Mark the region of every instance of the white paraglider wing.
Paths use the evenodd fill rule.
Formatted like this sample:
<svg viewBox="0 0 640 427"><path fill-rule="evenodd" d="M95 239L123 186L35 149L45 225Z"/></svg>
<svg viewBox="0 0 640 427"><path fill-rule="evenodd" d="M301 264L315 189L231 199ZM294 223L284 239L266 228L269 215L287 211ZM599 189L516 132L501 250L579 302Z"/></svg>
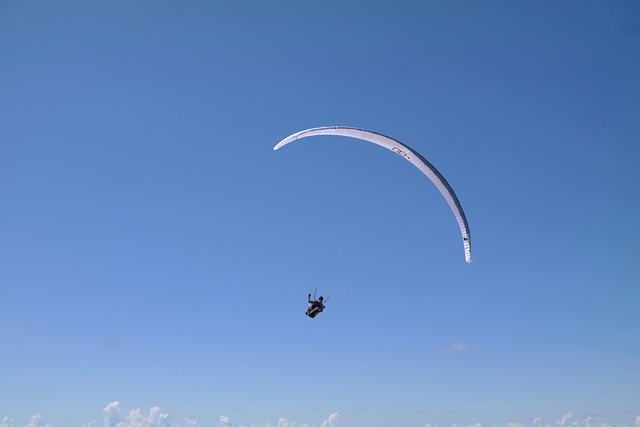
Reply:
<svg viewBox="0 0 640 427"><path fill-rule="evenodd" d="M314 136L324 135L349 137L371 142L399 154L419 169L434 183L446 200L454 214L459 225L463 241L466 262L471 264L471 241L468 223L461 205L454 191L439 171L429 162L416 151L394 139L378 133L358 128L337 126L333 127L322 127L309 129L298 132L289 136L277 144L274 148L274 151L298 139Z"/></svg>

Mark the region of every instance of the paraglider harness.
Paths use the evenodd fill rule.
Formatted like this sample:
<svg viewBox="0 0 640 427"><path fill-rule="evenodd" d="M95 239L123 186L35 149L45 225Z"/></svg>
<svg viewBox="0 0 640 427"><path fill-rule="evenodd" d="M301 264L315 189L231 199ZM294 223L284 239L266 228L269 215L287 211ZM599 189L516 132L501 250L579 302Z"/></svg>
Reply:
<svg viewBox="0 0 640 427"><path fill-rule="evenodd" d="M311 318L315 318L317 315L323 311L325 307L324 302L324 297L320 296L316 301L315 296L315 290L314 292L314 298L312 301L310 292L308 295L308 302L309 304L306 310L305 314Z"/></svg>

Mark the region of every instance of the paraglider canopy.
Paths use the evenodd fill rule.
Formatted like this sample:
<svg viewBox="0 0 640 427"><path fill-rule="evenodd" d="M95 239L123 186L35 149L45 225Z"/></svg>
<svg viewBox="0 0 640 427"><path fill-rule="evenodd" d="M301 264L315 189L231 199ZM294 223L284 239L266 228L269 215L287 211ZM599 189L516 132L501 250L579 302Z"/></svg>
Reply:
<svg viewBox="0 0 640 427"><path fill-rule="evenodd" d="M459 200L452 188L440 172L429 162L417 152L404 144L390 137L369 130L343 126L334 126L330 127L321 127L304 130L291 135L279 142L273 149L277 150L290 143L299 139L314 136L324 135L343 136L367 141L383 147L401 156L411 163L430 179L444 197L454 214L460 228L463 244L466 262L471 264L471 243L469 225Z"/></svg>

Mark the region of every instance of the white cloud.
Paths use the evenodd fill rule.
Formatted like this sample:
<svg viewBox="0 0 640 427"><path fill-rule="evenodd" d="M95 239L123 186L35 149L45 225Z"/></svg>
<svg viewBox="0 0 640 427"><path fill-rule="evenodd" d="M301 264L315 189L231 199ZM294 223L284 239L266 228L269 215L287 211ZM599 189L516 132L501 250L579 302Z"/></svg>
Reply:
<svg viewBox="0 0 640 427"><path fill-rule="evenodd" d="M121 420L121 415L120 404L117 400L108 404L103 410L105 414L105 418L103 423L103 427L117 427Z"/></svg>
<svg viewBox="0 0 640 427"><path fill-rule="evenodd" d="M161 412L160 408L156 407L152 407L148 416L144 416L140 409L136 409L129 411L129 412L123 423L118 423L116 427L171 427L168 421L169 415Z"/></svg>
<svg viewBox="0 0 640 427"><path fill-rule="evenodd" d="M173 419L157 407L150 408L148 412L137 409L130 410L125 412L119 401L113 401L103 408L104 419L91 421L80 425L82 427L200 427L199 422L191 418ZM549 423L545 422L542 417L535 417L530 422L512 421L501 425L485 424L479 422L464 424L449 424L441 427L590 427L640 427L640 415L624 416L617 414L576 417L572 412L566 411L557 421ZM218 427L339 427L341 420L341 415L337 412L333 412L320 424L292 421L282 416L274 423L273 421L241 423L233 423L229 415L221 415L218 420ZM49 423L45 423L42 414L35 414L27 424L15 420L7 416L0 418L0 427L54 427ZM424 423L422 427L437 427L431 423ZM211 420L205 425L212 426Z"/></svg>
<svg viewBox="0 0 640 427"><path fill-rule="evenodd" d="M321 427L332 427L336 426L340 419L341 418L339 413L337 412L333 412L335 413L331 413L328 419L322 422Z"/></svg>
<svg viewBox="0 0 640 427"><path fill-rule="evenodd" d="M464 343L460 342L459 342L445 348L445 351L450 352L466 352L470 350L470 346Z"/></svg>
<svg viewBox="0 0 640 427"><path fill-rule="evenodd" d="M571 412L568 412L564 414L561 420L557 421L556 424L560 427L564 427L570 418L571 418L572 414Z"/></svg>
<svg viewBox="0 0 640 427"><path fill-rule="evenodd" d="M51 425L49 424L43 424L42 417L40 414L35 414L37 415L32 416L31 421L27 424L22 427L51 427Z"/></svg>
<svg viewBox="0 0 640 427"><path fill-rule="evenodd" d="M550 427L550 425L542 422L543 417L538 417L533 419L533 427Z"/></svg>
<svg viewBox="0 0 640 427"><path fill-rule="evenodd" d="M197 427L198 425L195 421L185 418L181 424L171 424L169 421L169 415L163 412L157 407L152 407L149 411L149 415L144 415L140 409L134 409L129 411L126 417L122 418L122 412L119 401L115 401L108 404L103 410L105 414L103 422L99 427ZM98 423L95 420L81 426L83 427L97 427Z"/></svg>
<svg viewBox="0 0 640 427"><path fill-rule="evenodd" d="M229 416L223 415L219 417L219 426L222 427L232 427L232 424Z"/></svg>

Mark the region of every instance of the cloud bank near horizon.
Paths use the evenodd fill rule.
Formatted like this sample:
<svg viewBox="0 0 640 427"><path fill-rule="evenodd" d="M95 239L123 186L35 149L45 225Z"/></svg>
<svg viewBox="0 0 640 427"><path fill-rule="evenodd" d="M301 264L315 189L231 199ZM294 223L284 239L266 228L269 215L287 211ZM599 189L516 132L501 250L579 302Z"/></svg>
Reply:
<svg viewBox="0 0 640 427"><path fill-rule="evenodd" d="M126 412L122 410L120 402L114 401L103 408L103 417L101 421L95 419L78 427L340 427L341 415L337 412L332 412L321 424L301 423L281 417L276 421L254 422L250 424L236 423L227 415L220 415L216 424L202 424L196 420L189 418L184 418L178 421L157 407L151 407L146 415L141 409L133 409ZM640 427L640 415L620 415L609 417L617 419L614 422L603 417L590 417L576 419L571 412L565 412L556 420L548 421L540 417L533 418L530 423L514 422L509 422L503 425L485 424L479 422L461 425L461 424L442 425L426 423L422 427ZM58 427L47 420L40 413L32 416L30 420L19 422L7 416L0 419L0 427Z"/></svg>

